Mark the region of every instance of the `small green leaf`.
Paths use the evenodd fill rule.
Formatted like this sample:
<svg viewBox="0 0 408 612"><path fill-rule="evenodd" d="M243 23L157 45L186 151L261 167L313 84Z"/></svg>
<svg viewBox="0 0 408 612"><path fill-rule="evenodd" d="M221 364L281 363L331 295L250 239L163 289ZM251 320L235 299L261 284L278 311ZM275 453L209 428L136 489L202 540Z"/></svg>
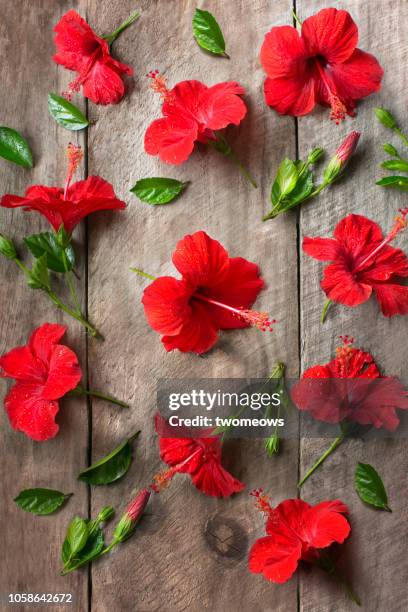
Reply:
<svg viewBox="0 0 408 612"><path fill-rule="evenodd" d="M221 30L216 20L210 12L203 10L197 8L194 15L192 24L193 28L194 37L199 46L205 50L211 53L229 58L228 54L225 51L225 41Z"/></svg>
<svg viewBox="0 0 408 612"><path fill-rule="evenodd" d="M32 154L29 146L26 140L16 131L7 127L0 127L0 157L26 168L33 168L33 163Z"/></svg>
<svg viewBox="0 0 408 612"><path fill-rule="evenodd" d="M72 519L72 520L68 527L66 538L69 546L70 556L72 557L82 550L87 542L88 538L89 532L87 521L77 516Z"/></svg>
<svg viewBox="0 0 408 612"><path fill-rule="evenodd" d="M376 182L376 184L385 187L398 189L402 191L408 191L408 177L400 176L388 176L390 177L385 177Z"/></svg>
<svg viewBox="0 0 408 612"><path fill-rule="evenodd" d="M393 145L389 143L385 143L383 146L384 151L388 154L392 156L399 157L399 155L398 151Z"/></svg>
<svg viewBox="0 0 408 612"><path fill-rule="evenodd" d="M384 168L389 170L396 171L408 172L408 162L402 159L391 159L393 160L388 160L383 162L381 165Z"/></svg>
<svg viewBox="0 0 408 612"><path fill-rule="evenodd" d="M63 97L53 93L48 94L48 108L51 115L59 125L71 131L81 130L89 125L89 123L87 119L79 109Z"/></svg>
<svg viewBox="0 0 408 612"><path fill-rule="evenodd" d="M17 257L17 253L15 247L15 246L12 240L6 236L0 234L0 253L7 258L11 260L15 259Z"/></svg>
<svg viewBox="0 0 408 612"><path fill-rule="evenodd" d="M92 485L105 485L116 481L125 475L129 468L132 460L132 453L131 442L138 436L140 432L138 432L121 444L101 459L79 474L78 479Z"/></svg>
<svg viewBox="0 0 408 612"><path fill-rule="evenodd" d="M22 510L38 515L48 515L54 512L68 499L72 496L72 493L68 494L65 494L55 490L40 488L22 490L14 500L15 502Z"/></svg>
<svg viewBox="0 0 408 612"><path fill-rule="evenodd" d="M29 286L33 289L50 289L50 283L48 270L47 263L47 256L48 255L44 254L37 258L34 263L28 277L27 282Z"/></svg>
<svg viewBox="0 0 408 612"><path fill-rule="evenodd" d="M184 190L188 183L169 178L152 177L150 178L140 179L130 191L136 195L142 201L152 205L161 205L166 204L174 200Z"/></svg>
<svg viewBox="0 0 408 612"><path fill-rule="evenodd" d="M71 547L67 537L65 538L62 549L61 556L64 567L63 574L68 573L86 564L99 555L105 546L104 532L99 526L92 528L92 521L85 520L88 530L88 537L85 546L79 551L72 553Z"/></svg>
<svg viewBox="0 0 408 612"><path fill-rule="evenodd" d="M61 273L72 270L75 264L75 255L71 243L65 249L65 257L64 254L64 250L60 245L58 239L58 235L52 232L43 232L45 233L35 234L24 238L25 243L35 258L38 258L46 254L47 267L51 270Z"/></svg>
<svg viewBox="0 0 408 612"><path fill-rule="evenodd" d="M281 163L278 170L276 178L272 187L271 198L272 203L275 204L292 191L296 185L298 177L298 171L296 165L292 160L285 158Z"/></svg>
<svg viewBox="0 0 408 612"><path fill-rule="evenodd" d="M300 203L310 195L313 190L314 183L313 178L313 173L306 167L298 178L295 188L284 198L285 204L288 204L287 209L291 208L295 206Z"/></svg>
<svg viewBox="0 0 408 612"><path fill-rule="evenodd" d="M372 466L368 464L358 463L355 474L355 488L360 498L366 503L381 509L391 512L388 502L387 494L380 476Z"/></svg>

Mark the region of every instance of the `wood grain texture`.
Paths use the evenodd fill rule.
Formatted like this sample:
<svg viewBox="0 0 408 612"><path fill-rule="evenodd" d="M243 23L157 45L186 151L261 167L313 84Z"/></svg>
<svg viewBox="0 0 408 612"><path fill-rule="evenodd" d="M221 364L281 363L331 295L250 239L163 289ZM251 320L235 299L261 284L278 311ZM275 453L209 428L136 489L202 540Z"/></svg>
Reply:
<svg viewBox="0 0 408 612"><path fill-rule="evenodd" d="M19 592L43 593L72 592L76 601L71 609L79 612L85 610L87 599L87 575L79 573L63 578L58 575L60 567L60 552L67 523L75 512L87 516L87 491L84 485L76 482L76 476L86 460L87 444L87 406L81 399L62 400L57 420L61 428L57 438L40 444L11 429L5 411L1 409L1 427L2 431L0 492L2 513L0 539L2 554L0 577L0 593ZM1 0L0 5L0 78L2 85L0 92L1 124L17 129L26 137L33 151L35 166L33 170L25 170L0 159L0 176L1 192L22 194L30 184L59 185L65 180L66 161L65 150L69 140L76 140L75 136L59 127L47 112L47 95L49 91L61 92L67 85L70 75L56 66L51 59L54 51L52 29L63 13L73 6L81 10L83 3L70 1L24 0L16 4ZM28 288L22 275L13 263L0 257L1 278L0 289L1 316L0 325L0 354L4 353L17 345L25 343L33 329L45 322L62 322L68 326L66 341L77 353L81 363L86 371L85 337L77 323L61 315L44 294ZM39 486L58 489L76 494L61 511L50 517L36 517L17 508L13 500L20 490ZM0 209L0 231L16 239L19 249L24 253L22 236L49 229L47 221L35 213ZM83 235L81 231L77 237L78 270L84 280ZM1 401L11 382L5 380L1 384ZM79 285L81 300L85 300L83 281ZM32 606L18 606L18 610L32 610Z"/></svg>
<svg viewBox="0 0 408 612"><path fill-rule="evenodd" d="M153 430L156 385L159 377L200 378L266 376L277 360L285 361L297 375L296 227L294 219L286 218L269 225L260 221L268 202L271 180L281 157L295 154L294 121L290 118L280 119L264 106L261 92L263 76L257 57L264 34L274 22L285 23L292 7L288 1L255 0L249 12L247 1L228 3L217 1L201 3L215 14L225 34L230 61L203 54L192 38L191 21L196 5L193 1L141 2L141 20L121 37L114 49L119 59L134 65L136 76L129 95L118 107L90 109L94 124L89 133L89 173L98 173L113 181L120 197L128 201L128 209L123 214L100 216L91 222L89 236L89 307L92 318L107 332L104 347L89 347L95 385L105 384L131 402L131 411L118 413L115 409L99 418L100 406L93 409L93 455L95 459L139 427L144 432L137 444L136 459L126 479L109 489L110 500L119 508L161 468L156 435ZM252 542L263 533L263 521L247 494L254 486L265 486L279 502L285 495L294 495L297 470L297 441L286 444L284 452L275 460L267 459L260 441L232 441L224 450L226 466L247 484L247 491L228 501L206 498L197 492L187 477L175 478L169 489L154 497L147 518L138 529L138 534L110 559L94 565L92 572L92 601L94 610L180 611L210 609L215 611L296 609L296 580L280 588L247 571L247 551ZM226 246L232 256L241 256L260 264L267 285L256 304L280 320L273 334L264 334L252 329L221 334L220 342L203 360L193 355L165 352L156 333L147 326L140 301L145 283L128 270L133 265L154 275L175 274L170 257L179 238L202 228ZM144 132L151 121L160 115L160 101L151 90L144 74L156 68L165 73L170 85L193 77L211 84L235 78L247 88L248 116L239 128L227 132L232 145L260 182L260 189L254 190L242 180L234 166L213 151L197 150L183 167L170 167L147 155L143 149ZM170 206L154 208L140 202L128 192L137 179L149 176L166 176L192 181L185 194ZM89 3L89 21L100 31L109 31L135 7L133 2ZM94 515L106 500L106 489L92 490L92 511Z"/></svg>
<svg viewBox="0 0 408 612"><path fill-rule="evenodd" d="M351 212L363 214L379 223L386 234L392 225L397 209L406 205L406 195L384 190L374 184L384 173L378 164L386 158L381 145L389 140L398 146L391 133L378 123L372 110L374 106L387 106L406 126L407 82L406 61L408 46L403 24L407 20L408 7L405 1L377 0L366 2L343 0L330 5L348 10L359 26L359 47L375 55L385 70L382 92L363 101L358 106L358 116L353 120L348 119L339 127L329 120L327 109L320 109L310 116L299 120L300 155L304 156L310 148L318 144L333 152L347 133L354 128L362 133L358 152L345 180L338 183L309 207L304 207L301 216L301 234L311 236L329 236L340 219ZM314 503L324 499L341 498L350 508L352 534L344 549L341 566L359 594L365 610L401 612L407 609L406 568L407 512L404 497L408 464L407 440L378 440L348 440L302 488L302 498ZM303 254L301 262L301 314L302 370L317 363L324 363L333 357L339 335L351 334L360 346L372 353L383 372L403 377L406 373L408 350L406 340L407 320L399 316L388 319L383 317L375 300L353 309L340 306L333 307L324 326L318 322L325 297L319 286L323 265ZM341 612L350 610L352 605L341 589L320 573L311 571L301 579L300 599L302 612ZM353 484L355 467L358 461L370 463L377 468L383 478L389 493L393 514L378 512L364 505L356 495ZM330 443L326 440L303 440L301 447L301 473L305 471ZM319 0L297 0L298 16L303 20L328 4ZM401 235L394 245L405 247L407 236Z"/></svg>

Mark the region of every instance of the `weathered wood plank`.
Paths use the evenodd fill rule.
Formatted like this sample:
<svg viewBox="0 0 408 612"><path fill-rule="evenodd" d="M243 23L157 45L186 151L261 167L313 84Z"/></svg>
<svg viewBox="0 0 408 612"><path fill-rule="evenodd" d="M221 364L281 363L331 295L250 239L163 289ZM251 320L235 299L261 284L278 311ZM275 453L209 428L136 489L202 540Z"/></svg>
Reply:
<svg viewBox="0 0 408 612"><path fill-rule="evenodd" d="M303 487L301 496L312 503L325 499L341 498L351 509L352 534L340 564L362 598L364 609L401 611L407 608L405 540L407 536L406 510L400 487L405 482L408 464L407 441L375 440L368 441L354 440L345 443ZM339 127L329 121L327 108L299 121L299 140L301 157L313 146L319 145L333 151L348 131L355 129L362 132L359 155L350 168L350 176L301 212L301 235L330 236L337 221L350 212L363 214L380 223L385 232L391 227L396 209L406 203L406 198L383 190L375 185L375 180L383 173L377 164L385 158L380 145L393 137L375 119L372 108L381 104L391 108L403 123L406 119L407 83L406 65L407 43L403 25L406 21L408 6L404 1L376 0L361 3L356 0L343 0L330 5L349 10L359 27L360 36L359 47L374 54L385 69L382 93L359 104L357 119L347 121ZM404 375L408 354L406 341L406 318L384 319L374 301L354 309L338 306L333 308L325 325L321 327L319 320L324 297L319 285L323 265L304 254L301 267L301 314L302 370L317 363L325 363L332 357L340 334L349 334L355 337L357 346L363 347L374 355L381 369L387 374ZM303 576L301 582L301 608L304 612L349 611L353 605L328 578L315 571ZM378 512L363 505L354 491L353 476L357 461L369 462L379 470L389 491L393 514ZM301 469L303 473L327 446L329 440L303 440L301 447ZM297 1L298 13L301 20L328 5L321 0ZM398 238L398 245L406 246L406 236Z"/></svg>
<svg viewBox="0 0 408 612"><path fill-rule="evenodd" d="M76 399L62 401L58 419L61 429L57 439L42 443L32 442L24 435L11 430L5 412L1 409L1 425L2 429L0 494L2 502L1 548L4 554L0 578L0 592L73 593L75 602L71 610L84 611L87 600L87 575L78 573L62 579L59 575L61 547L67 523L74 513L87 514L87 488L75 479L85 460L87 449L87 403ZM39 183L52 185L64 183L66 164L65 149L70 139L76 142L76 137L59 127L47 113L47 92L64 90L71 75L57 67L51 60L54 51L52 29L63 13L72 7L84 10L85 1L69 1L25 0L17 4L1 1L0 38L0 114L0 124L18 129L28 140L34 153L35 167L32 171L24 170L0 159L0 181L2 193L23 193L27 185ZM86 364L84 335L76 322L61 315L41 293L30 290L15 266L1 257L0 262L1 273L0 298L2 316L0 322L0 350L2 354L18 344L23 344L35 327L45 322L62 322L68 325L67 341L77 353L84 368ZM64 509L52 517L36 517L17 508L13 501L20 489L42 486L76 493ZM48 229L46 221L34 213L1 209L0 231L16 238L21 249L23 236ZM83 236L80 232L76 251L80 258L78 269L84 280ZM2 400L8 387L4 381L1 385ZM31 610L33 605L19 606L19 610ZM80 291L81 300L85 300L84 291Z"/></svg>
<svg viewBox="0 0 408 612"><path fill-rule="evenodd" d="M134 430L142 427L143 433L137 444L135 461L126 479L114 486L92 490L92 514L96 514L108 499L121 510L133 492L148 482L160 466L152 418L155 411L156 382L159 377L234 377L266 376L277 359L288 363L292 377L298 372L297 326L296 231L294 218L285 218L268 225L260 222L269 198L271 180L283 155L295 155L294 120L281 119L265 106L260 88L264 77L257 57L265 33L276 23L285 23L290 19L291 3L287 0L228 3L220 1L199 3L217 16L226 37L230 61L205 55L192 39L191 20L196 4L191 1L140 2L142 18L115 43L115 54L135 67L136 77L131 93L118 107L89 108L94 123L89 134L89 173L98 173L113 182L119 195L130 203L126 213L95 217L89 228L89 306L92 319L107 332L104 347L89 346L93 384L107 386L133 404L129 413L95 405L93 412L93 458L97 458ZM186 478L180 477L162 494L154 498L150 512L132 541L92 568L93 610L216 610L296 610L296 581L279 588L248 572L246 558L249 545L263 533L263 522L245 492L231 501L219 501L201 496ZM147 327L140 301L145 283L128 270L133 264L153 274L175 274L169 259L177 241L186 234L202 228L223 243L231 253L259 263L268 285L257 302L280 321L273 334L265 335L252 329L223 334L217 347L204 359L178 353L166 354L157 335ZM239 129L229 131L231 143L261 184L257 191L246 185L232 165L211 151L198 151L183 167L168 167L143 152L143 135L149 123L159 115L159 98L154 98L144 74L155 68L166 73L170 84L194 77L210 84L234 78L242 83L248 90L249 115ZM258 485L270 489L275 502L296 493L297 441L285 444L283 454L273 461L266 457L260 441L235 441L225 449L226 463L236 475L247 483L247 492ZM163 175L193 182L176 204L154 209L130 196L129 189L140 177ZM109 31L135 7L133 2L113 0L105 3L90 1L89 22L100 32ZM231 533L231 525L239 546L222 555L220 539Z"/></svg>

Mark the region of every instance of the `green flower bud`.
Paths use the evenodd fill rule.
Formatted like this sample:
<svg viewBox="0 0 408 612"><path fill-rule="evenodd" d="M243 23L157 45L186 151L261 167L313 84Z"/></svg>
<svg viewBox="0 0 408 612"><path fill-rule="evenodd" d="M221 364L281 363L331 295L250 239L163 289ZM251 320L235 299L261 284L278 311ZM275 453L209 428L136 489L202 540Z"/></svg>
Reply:
<svg viewBox="0 0 408 612"><path fill-rule="evenodd" d="M324 154L324 149L318 147L312 150L307 159L307 163L310 164L315 164Z"/></svg>
<svg viewBox="0 0 408 612"><path fill-rule="evenodd" d="M265 449L269 457L271 457L275 454L279 452L279 438L277 435L273 435L267 439L265 443Z"/></svg>
<svg viewBox="0 0 408 612"><path fill-rule="evenodd" d="M397 123L395 119L391 113L386 109L382 108L374 108L374 111L379 121L386 127L393 129L397 127Z"/></svg>
<svg viewBox="0 0 408 612"><path fill-rule="evenodd" d="M383 147L384 151L391 156L398 157L399 157L399 154L396 148L392 145L388 143L387 143L383 145Z"/></svg>
<svg viewBox="0 0 408 612"><path fill-rule="evenodd" d="M100 522L105 522L107 521L114 516L115 512L114 508L110 506L105 506L99 513L97 519Z"/></svg>
<svg viewBox="0 0 408 612"><path fill-rule="evenodd" d="M13 241L9 238L0 234L0 253L3 255L7 258L11 260L15 259L17 256L17 254Z"/></svg>

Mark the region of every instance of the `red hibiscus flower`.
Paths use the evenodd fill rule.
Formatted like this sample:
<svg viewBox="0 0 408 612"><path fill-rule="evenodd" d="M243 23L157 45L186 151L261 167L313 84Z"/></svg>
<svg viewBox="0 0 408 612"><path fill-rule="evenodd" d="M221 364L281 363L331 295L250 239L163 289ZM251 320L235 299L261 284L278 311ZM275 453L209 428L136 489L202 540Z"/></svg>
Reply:
<svg viewBox="0 0 408 612"><path fill-rule="evenodd" d="M219 242L211 238L202 230L193 234L185 236L177 245L172 260L175 266L182 276L180 280L168 276L156 278L144 291L142 301L148 323L154 330L163 335L162 341L167 351L177 349L183 352L191 351L199 354L207 351L217 342L218 330L243 328L253 325L264 331L271 330L272 323L267 314L249 310L265 283L259 276L258 266L242 258L230 258L227 252Z"/></svg>
<svg viewBox="0 0 408 612"><path fill-rule="evenodd" d="M257 507L267 516L266 529L266 536L257 540L250 550L249 557L249 570L254 573L262 573L266 579L279 584L286 582L290 579L296 570L300 561L304 561L320 565L322 550L327 548L334 543L343 543L350 533L351 529L347 520L343 515L348 513L348 507L339 500L325 501L313 506L300 499L289 499L282 502L275 508L270 507L268 498L261 489L252 493L257 499Z"/></svg>
<svg viewBox="0 0 408 612"><path fill-rule="evenodd" d="M383 71L375 57L356 48L358 40L358 28L347 11L327 7L303 22L300 35L295 27L287 26L273 27L266 36L262 46L260 59L267 76L264 86L265 99L268 104L281 114L300 116L310 113L317 103L331 107L331 117L337 123L347 115L354 116L355 102L370 95L380 89Z"/></svg>
<svg viewBox="0 0 408 612"><path fill-rule="evenodd" d="M201 432L208 437L180 437L176 438L168 437L175 431L158 413L155 417L155 427L159 437L160 455L162 460L171 468L155 476L152 487L156 492L168 484L175 474L180 473L189 474L195 487L206 495L214 497L228 497L241 491L245 485L235 478L221 466L221 442L219 436L211 436L211 430ZM177 434L184 431L177 426Z"/></svg>
<svg viewBox="0 0 408 612"><path fill-rule="evenodd" d="M0 357L0 376L14 378L16 382L5 397L5 406L12 428L24 432L27 436L37 441L42 441L55 437L58 432L59 428L55 421L55 417L59 409L58 400L68 392L76 388L81 378L82 373L75 353L67 347L59 343L66 330L64 326L46 323L35 330L31 336L27 345L14 348L8 353Z"/></svg>
<svg viewBox="0 0 408 612"><path fill-rule="evenodd" d="M91 176L86 179L70 184L74 173L83 156L81 149L70 144L68 148L69 163L67 180L64 188L39 185L32 186L27 189L24 197L10 194L5 195L1 198L0 205L7 208L14 208L23 207L27 211L34 210L45 216L56 232L63 224L67 233L71 233L81 220L93 212L104 210L116 210L126 208L126 204L117 198L111 184L97 176Z"/></svg>
<svg viewBox="0 0 408 612"><path fill-rule="evenodd" d="M396 408L408 410L408 393L396 377L382 377L372 355L352 346L353 339L347 336L341 338L344 344L336 349L336 357L327 364L313 366L305 371L301 380L292 388L291 395L294 402L300 410L309 412L315 419L329 423L354 422L363 425L372 425L376 428L384 428L393 432L400 422L396 414Z"/></svg>
<svg viewBox="0 0 408 612"><path fill-rule="evenodd" d="M408 209L401 210L390 233L384 238L381 229L376 223L361 215L350 214L338 223L334 231L333 239L304 237L303 250L312 257L321 261L331 261L325 269L321 286L328 298L322 320L331 301L354 307L366 302L374 292L383 314L387 317L399 314L404 315L408 313L408 287L400 283L399 278L408 277L408 259L401 249L394 248L388 245L407 224L406 219Z"/></svg>
<svg viewBox="0 0 408 612"><path fill-rule="evenodd" d="M82 85L84 95L95 103L105 105L118 103L123 97L125 90L122 78L123 74L132 75L133 71L131 67L121 63L113 58L110 54L109 43L113 42L118 34L135 20L135 14L112 35L102 38L96 35L84 19L75 10L69 10L61 19L54 29L56 35L54 40L57 52L53 57L53 61L78 74L77 78L69 84L69 90L65 95L69 100L73 92L77 92Z"/></svg>

